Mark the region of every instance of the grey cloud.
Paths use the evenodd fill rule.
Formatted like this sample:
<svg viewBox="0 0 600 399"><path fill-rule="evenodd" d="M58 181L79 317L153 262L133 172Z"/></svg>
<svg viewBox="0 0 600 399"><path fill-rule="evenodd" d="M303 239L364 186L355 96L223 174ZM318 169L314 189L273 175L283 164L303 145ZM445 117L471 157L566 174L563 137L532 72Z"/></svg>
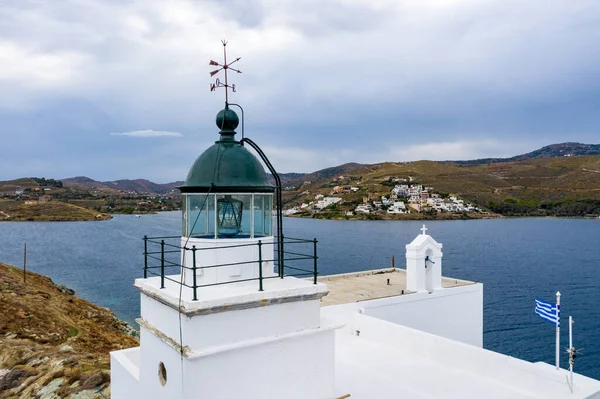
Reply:
<svg viewBox="0 0 600 399"><path fill-rule="evenodd" d="M369 0L359 1L273 0L187 1L130 0L126 2L91 0L55 2L9 0L0 9L0 48L11 50L0 52L0 84L0 124L3 114L11 114L11 122L22 129L38 111L51 114L35 134L78 129L65 122L73 107L56 108L52 104L83 103L97 111L81 116L91 139L150 125L158 131L178 132L210 142L215 137L214 116L224 101L222 93L209 93L208 59L221 57L220 39L228 39L230 55L243 57L240 66L244 73L233 78L239 89L231 98L246 109L246 132L278 148L296 147L334 151L341 140L352 151L334 161L351 161L363 151L374 154L382 141L391 146L444 142L471 143L486 142L502 134L503 140L521 140L526 133L542 145L569 135L576 128L580 138L595 137L598 120L594 106L600 101L600 46L600 3L592 0L546 2L506 0ZM378 142L370 139L376 131Z"/></svg>
<svg viewBox="0 0 600 399"><path fill-rule="evenodd" d="M166 131L144 130L138 130L136 131L132 131L116 133L110 133L110 135L121 136L137 137L142 138L169 137L183 137L182 133L176 132Z"/></svg>

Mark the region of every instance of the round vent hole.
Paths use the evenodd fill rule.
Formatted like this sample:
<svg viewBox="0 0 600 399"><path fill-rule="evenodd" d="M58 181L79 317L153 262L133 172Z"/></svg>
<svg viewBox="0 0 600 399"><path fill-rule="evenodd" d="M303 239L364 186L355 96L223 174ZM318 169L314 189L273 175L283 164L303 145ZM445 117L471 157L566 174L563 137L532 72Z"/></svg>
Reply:
<svg viewBox="0 0 600 399"><path fill-rule="evenodd" d="M163 362L160 362L159 365L158 372L159 380L162 386L165 386L167 382L167 371L165 366Z"/></svg>

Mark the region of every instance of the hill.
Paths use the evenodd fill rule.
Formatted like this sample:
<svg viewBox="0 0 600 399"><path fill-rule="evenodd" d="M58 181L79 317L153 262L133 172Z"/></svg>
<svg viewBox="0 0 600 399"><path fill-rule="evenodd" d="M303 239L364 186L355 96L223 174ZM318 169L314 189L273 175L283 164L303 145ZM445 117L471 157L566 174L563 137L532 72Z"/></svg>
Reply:
<svg viewBox="0 0 600 399"><path fill-rule="evenodd" d="M298 205L313 199L315 194L328 195L336 185L360 186L360 190L342 195L347 206L339 209L346 211L362 202L364 195L389 195L391 182L386 178L393 177L401 178L435 187L436 192L443 194L455 194L481 207L504 214L528 214L543 215L548 214L581 215L595 212L599 181L597 160L600 155L600 144L585 144L568 142L550 145L528 153L508 158L492 158L462 161L451 161L387 162L371 165L349 163L308 173L280 173L284 190L283 200L288 205ZM163 184L158 184L145 179L127 179L102 182L80 176L59 181L41 178L26 178L0 183L0 192L7 198L36 199L47 193L57 200L83 206L100 212L121 213L141 213L179 209L178 186L183 185L182 181ZM25 193L20 196L16 194L17 188Z"/></svg>
<svg viewBox="0 0 600 399"><path fill-rule="evenodd" d="M51 190L60 191L63 189L63 183L58 180L42 178L32 177L22 178L8 181L0 181L0 193L13 193L17 190L32 190L43 191L43 189L47 189Z"/></svg>
<svg viewBox="0 0 600 399"><path fill-rule="evenodd" d="M14 267L0 263L0 330L0 390L2 398L59 398L70 397L91 398L97 395L96 386L109 398L110 392L109 381L110 377L109 352L139 345L133 329L115 317L110 310L99 307L76 297L71 289L54 284L51 279L35 273L27 272L26 281L23 281L23 271Z"/></svg>
<svg viewBox="0 0 600 399"><path fill-rule="evenodd" d="M57 201L46 202L28 201L16 201L0 200L0 221L81 221L104 220L111 219L110 215L78 206Z"/></svg>
<svg viewBox="0 0 600 399"><path fill-rule="evenodd" d="M326 177L304 184L297 189L285 192L284 201L290 206L313 200L316 194L328 195L335 185L350 184L359 187L360 191L341 195L345 203L355 207L366 194L389 195L391 189L395 184L389 179L396 178L433 187L434 191L443 195L455 194L482 207L504 214L541 214L583 216L587 214L600 214L600 154L590 156L580 156L540 158L530 160L483 164L466 164L426 161L399 163L389 162L371 165L363 165L347 173L342 181Z"/></svg>
<svg viewBox="0 0 600 399"><path fill-rule="evenodd" d="M280 173L279 176L281 180L283 188L288 187L294 185L297 181L303 179L301 178L307 174L305 173L295 173L291 172L293 173ZM271 184L275 185L276 183L274 177L269 173L268 172L268 177Z"/></svg>
<svg viewBox="0 0 600 399"><path fill-rule="evenodd" d="M178 187L184 184L183 180L164 184L155 183L145 179L138 179L132 180L126 179L111 181L100 182L84 176L80 176L78 177L62 179L61 180L66 187L78 187L88 189L113 190L127 192L145 193L162 194L166 194L174 190Z"/></svg>
<svg viewBox="0 0 600 399"><path fill-rule="evenodd" d="M108 185L102 182L100 182L84 176L80 176L72 178L61 179L65 187L73 187L81 189L90 190L94 189L101 190L105 189L106 190L114 190Z"/></svg>
<svg viewBox="0 0 600 399"><path fill-rule="evenodd" d="M112 182L99 182L84 176L80 176L63 181L43 178L24 178L8 181L0 181L0 197L12 201L11 216L19 216L19 220L98 220L93 217L98 214L115 213L153 213L160 211L177 210L180 206L179 192L175 188L184 182L175 182L164 184L157 184L144 179L132 180L120 180ZM27 205L36 204L46 202L70 204L89 209L93 213L83 214L80 208L68 208L64 206L60 209L55 209L58 205L26 207L20 205ZM0 220L5 219L4 215L0 214ZM56 216L57 212L60 218L48 216Z"/></svg>
<svg viewBox="0 0 600 399"><path fill-rule="evenodd" d="M452 161L445 161L445 163L466 164L484 164L506 162L510 162L530 160L542 158L564 157L590 155L600 155L600 144L586 144L571 142L562 143L549 145L537 150L524 154L519 155L509 158L487 158L474 160Z"/></svg>
<svg viewBox="0 0 600 399"><path fill-rule="evenodd" d="M282 186L290 188L292 187L297 188L304 184L308 184L325 179L331 179L338 176L361 170L368 171L368 165L366 165L355 163L347 163L345 164L316 171L311 173L291 173L279 174L282 181ZM272 184L275 181L271 178Z"/></svg>

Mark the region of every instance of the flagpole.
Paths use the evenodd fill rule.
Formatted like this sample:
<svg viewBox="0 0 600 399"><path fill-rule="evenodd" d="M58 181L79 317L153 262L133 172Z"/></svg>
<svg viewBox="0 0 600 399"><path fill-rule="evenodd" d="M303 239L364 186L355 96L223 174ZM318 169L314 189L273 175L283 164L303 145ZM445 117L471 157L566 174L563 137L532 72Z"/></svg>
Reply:
<svg viewBox="0 0 600 399"><path fill-rule="evenodd" d="M560 370L560 328L559 324L560 320L560 297L561 295L559 291L557 291L556 296L557 313L556 334L556 361L555 359L556 366L556 370Z"/></svg>
<svg viewBox="0 0 600 399"><path fill-rule="evenodd" d="M569 346L570 354L569 363L570 381L570 385L571 391L572 393L574 388L573 385L573 374L574 352L572 340L572 327L573 323L572 316L569 316Z"/></svg>

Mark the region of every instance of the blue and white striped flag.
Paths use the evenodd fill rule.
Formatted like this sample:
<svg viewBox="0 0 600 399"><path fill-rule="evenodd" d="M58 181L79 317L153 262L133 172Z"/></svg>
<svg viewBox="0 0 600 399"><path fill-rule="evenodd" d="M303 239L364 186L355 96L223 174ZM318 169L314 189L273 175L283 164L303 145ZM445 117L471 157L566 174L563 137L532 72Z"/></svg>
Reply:
<svg viewBox="0 0 600 399"><path fill-rule="evenodd" d="M535 302L536 302L535 313L537 314L545 320L553 324L557 327L561 326L560 325L560 305L553 303L547 302L536 297Z"/></svg>

